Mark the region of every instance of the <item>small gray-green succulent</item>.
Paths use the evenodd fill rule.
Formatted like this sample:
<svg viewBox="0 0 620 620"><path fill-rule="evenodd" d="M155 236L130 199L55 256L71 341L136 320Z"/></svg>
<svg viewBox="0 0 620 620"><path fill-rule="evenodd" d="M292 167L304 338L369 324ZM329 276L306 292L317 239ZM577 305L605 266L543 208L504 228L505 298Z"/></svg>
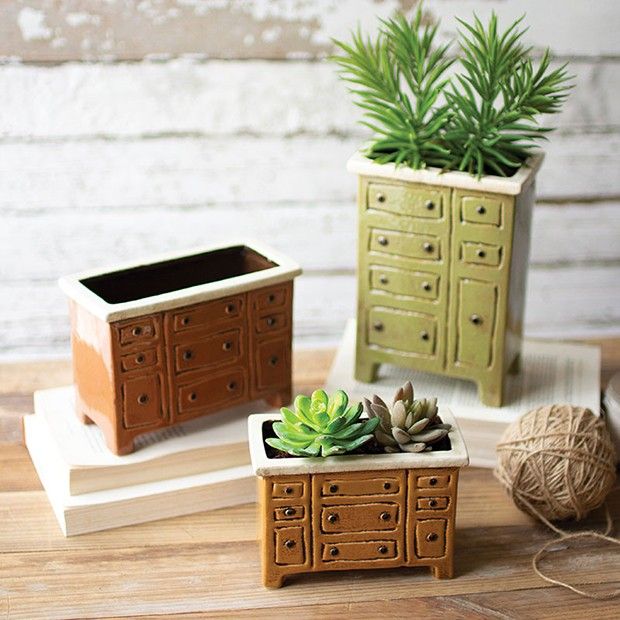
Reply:
<svg viewBox="0 0 620 620"><path fill-rule="evenodd" d="M408 381L395 394L392 405L388 406L379 396L373 395L372 400L364 398L364 409L370 419L379 418L379 425L375 430L375 438L383 447L385 452L393 453L401 451L408 452L419 452L432 450L434 445L447 436L451 428L450 424L444 424L438 414L437 398L415 400L412 383Z"/></svg>

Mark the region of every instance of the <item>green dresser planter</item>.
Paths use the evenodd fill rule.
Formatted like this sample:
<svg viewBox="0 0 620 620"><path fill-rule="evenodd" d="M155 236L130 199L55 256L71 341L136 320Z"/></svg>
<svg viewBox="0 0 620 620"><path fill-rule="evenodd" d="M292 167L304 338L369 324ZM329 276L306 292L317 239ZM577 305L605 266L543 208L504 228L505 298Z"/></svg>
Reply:
<svg viewBox="0 0 620 620"><path fill-rule="evenodd" d="M358 201L359 212L357 341L355 377L360 381L373 382L380 364L384 363L471 380L478 384L480 398L485 405L502 406L506 373L518 370L520 354L532 208L534 200L534 178L544 156L538 153L511 178L487 176L479 180L466 173L456 172L441 173L433 169L416 171L408 168L376 164L357 153L348 163L348 170L359 176Z"/></svg>

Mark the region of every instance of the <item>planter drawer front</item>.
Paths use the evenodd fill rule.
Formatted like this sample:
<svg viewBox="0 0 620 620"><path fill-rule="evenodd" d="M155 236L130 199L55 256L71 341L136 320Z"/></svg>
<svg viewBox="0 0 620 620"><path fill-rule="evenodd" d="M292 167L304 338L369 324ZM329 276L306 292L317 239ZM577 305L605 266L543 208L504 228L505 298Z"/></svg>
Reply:
<svg viewBox="0 0 620 620"><path fill-rule="evenodd" d="M399 507L398 503L380 503L324 506L321 511L321 529L323 533L329 534L333 533L393 530L399 526Z"/></svg>
<svg viewBox="0 0 620 620"><path fill-rule="evenodd" d="M326 563L332 562L379 561L389 559L393 560L398 557L398 546L397 541L391 540L375 540L377 541L344 542L326 543L322 544L321 561Z"/></svg>
<svg viewBox="0 0 620 620"><path fill-rule="evenodd" d="M205 409L216 409L225 404L233 404L246 396L247 390L246 379L243 369L238 368L216 376L210 376L177 388L177 398L178 410L180 414L196 412Z"/></svg>
<svg viewBox="0 0 620 620"><path fill-rule="evenodd" d="M157 348L153 348L121 356L121 370L124 372L155 366L158 362Z"/></svg>
<svg viewBox="0 0 620 620"><path fill-rule="evenodd" d="M255 329L258 334L267 334L271 332L277 332L288 327L289 325L289 314L284 312L274 312L258 317L255 322Z"/></svg>
<svg viewBox="0 0 620 620"><path fill-rule="evenodd" d="M443 209L441 192L436 190L402 185L395 185L376 183L370 183L368 187L368 208L415 217L434 219L441 218Z"/></svg>
<svg viewBox="0 0 620 620"><path fill-rule="evenodd" d="M257 359L257 386L259 390L269 388L283 386L287 385L290 380L290 367L291 343L288 337L280 338L280 339L265 341L258 343L256 355Z"/></svg>
<svg viewBox="0 0 620 620"><path fill-rule="evenodd" d="M122 324L118 326L119 340L120 344L124 346L147 343L157 337L159 332L157 322L154 318L142 317L129 323Z"/></svg>
<svg viewBox="0 0 620 620"><path fill-rule="evenodd" d="M416 476L415 484L418 489L445 489L450 486L451 478L451 474L438 474L436 475L424 475Z"/></svg>
<svg viewBox="0 0 620 620"><path fill-rule="evenodd" d="M446 510L449 505L449 497L443 496L436 497L417 497L416 510L421 511Z"/></svg>
<svg viewBox="0 0 620 620"><path fill-rule="evenodd" d="M430 316L414 313L383 308L372 308L369 313L368 319L368 343L387 348L428 355L432 355L435 351L436 329L436 319Z"/></svg>
<svg viewBox="0 0 620 620"><path fill-rule="evenodd" d="M123 424L125 428L145 427L158 424L163 418L161 395L161 379L158 373L148 375L126 380L121 384L123 415Z"/></svg>
<svg viewBox="0 0 620 620"><path fill-rule="evenodd" d="M444 519L427 519L416 521L415 530L415 553L418 558L440 558L444 556L446 551L446 535L447 521Z"/></svg>
<svg viewBox="0 0 620 620"><path fill-rule="evenodd" d="M461 245L461 259L466 263L489 266L499 266L501 262L501 247L496 245L472 242L463 242Z"/></svg>
<svg viewBox="0 0 620 620"><path fill-rule="evenodd" d="M304 496L305 486L303 482L293 481L289 482L280 482L272 484L271 495L273 499L294 498L300 498Z"/></svg>
<svg viewBox="0 0 620 620"><path fill-rule="evenodd" d="M303 505L293 505L289 506L278 507L274 511L274 521L286 521L303 519L305 514L305 509Z"/></svg>
<svg viewBox="0 0 620 620"><path fill-rule="evenodd" d="M214 325L220 325L224 321L241 317L243 309L243 298L240 296L233 296L192 306L173 314L172 324L175 332L183 332L194 329L205 328L210 328Z"/></svg>
<svg viewBox="0 0 620 620"><path fill-rule="evenodd" d="M306 557L304 526L292 526L290 527L279 527L275 529L275 563L281 565L300 565L305 563Z"/></svg>
<svg viewBox="0 0 620 620"><path fill-rule="evenodd" d="M176 372L182 372L215 364L222 365L234 362L241 356L241 331L237 329L220 333L213 336L174 347L175 367Z"/></svg>
<svg viewBox="0 0 620 620"><path fill-rule="evenodd" d="M462 221L476 224L484 224L499 227L501 223L502 215L502 202L498 199L470 196L461 198L461 217Z"/></svg>
<svg viewBox="0 0 620 620"><path fill-rule="evenodd" d="M280 286L267 289L262 289L250 294L252 301L250 306L256 310L262 310L274 308L279 308L285 305L287 298L287 286Z"/></svg>
<svg viewBox="0 0 620 620"><path fill-rule="evenodd" d="M425 234L404 233L380 229L371 229L369 245L371 251L397 255L405 257L425 260L436 261L441 258L440 240L437 236Z"/></svg>
<svg viewBox="0 0 620 620"><path fill-rule="evenodd" d="M379 290L398 295L416 297L429 300L436 300L438 296L439 286L439 276L433 273L421 272L414 272L376 265L371 265L370 270L370 285L372 289Z"/></svg>
<svg viewBox="0 0 620 620"><path fill-rule="evenodd" d="M329 478L324 481L321 486L321 497L354 496L389 495L399 494L401 486L401 480L395 477L384 476L380 477L357 477L350 479Z"/></svg>
<svg viewBox="0 0 620 620"><path fill-rule="evenodd" d="M456 362L482 368L486 368L491 363L493 343L493 335L497 303L497 289L495 284L467 279L461 279L459 283L458 342L456 354Z"/></svg>

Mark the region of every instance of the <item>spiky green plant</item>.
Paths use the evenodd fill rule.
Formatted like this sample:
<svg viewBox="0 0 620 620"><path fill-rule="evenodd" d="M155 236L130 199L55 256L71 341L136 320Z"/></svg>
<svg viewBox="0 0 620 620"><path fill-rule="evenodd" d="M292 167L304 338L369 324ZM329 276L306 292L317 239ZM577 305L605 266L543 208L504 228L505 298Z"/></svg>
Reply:
<svg viewBox="0 0 620 620"><path fill-rule="evenodd" d="M432 449L433 444L438 442L448 435L451 425L443 423L438 414L437 398L415 400L413 386L409 380L395 394L391 408L379 396L373 395L372 400L364 399L364 408L369 418L381 420L375 431L376 440L383 446L385 452L420 452Z"/></svg>
<svg viewBox="0 0 620 620"><path fill-rule="evenodd" d="M348 395L344 391L338 390L330 398L324 390L317 390L309 397L299 394L294 401L294 411L285 407L281 409L282 421L273 424L273 429L278 438L266 438L267 445L292 455L309 457L318 456L326 457L350 452L361 446L373 437L373 433L379 423L379 419L359 420L363 409L361 403L348 407L349 401Z"/></svg>
<svg viewBox="0 0 620 620"><path fill-rule="evenodd" d="M448 58L448 46L432 47L438 26L423 25L421 5L410 22L402 14L384 21L374 41L358 32L353 35L351 44L334 41L342 53L331 58L339 65L341 77L350 83L355 102L365 113L362 122L376 134L365 154L379 163L405 164L415 169L433 166L445 169L466 171L479 177L485 174L511 175L523 164L538 141L545 139L550 128L540 126L536 120L539 115L558 113L571 87L565 65L551 70L549 50L545 51L536 69L530 56L531 48L525 47L522 41L525 30L520 28L523 18L517 20L503 33L499 31L497 17L493 13L486 27L475 15L472 24L459 19L460 71L450 78L446 73L453 61Z"/></svg>

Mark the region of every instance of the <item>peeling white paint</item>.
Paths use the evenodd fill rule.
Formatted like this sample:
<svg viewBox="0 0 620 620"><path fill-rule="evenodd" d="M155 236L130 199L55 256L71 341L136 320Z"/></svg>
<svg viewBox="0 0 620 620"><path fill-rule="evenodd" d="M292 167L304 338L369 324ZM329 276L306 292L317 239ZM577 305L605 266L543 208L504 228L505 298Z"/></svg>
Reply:
<svg viewBox="0 0 620 620"><path fill-rule="evenodd" d="M87 25L96 25L100 24L101 20L100 16L95 14L91 14L84 12L73 12L67 14L65 18L68 25L75 28L80 26Z"/></svg>
<svg viewBox="0 0 620 620"><path fill-rule="evenodd" d="M52 29L45 24L45 15L43 11L37 10L30 7L25 7L20 10L17 18L17 22L21 32L22 38L26 41L43 40L47 40L51 39L53 34Z"/></svg>

